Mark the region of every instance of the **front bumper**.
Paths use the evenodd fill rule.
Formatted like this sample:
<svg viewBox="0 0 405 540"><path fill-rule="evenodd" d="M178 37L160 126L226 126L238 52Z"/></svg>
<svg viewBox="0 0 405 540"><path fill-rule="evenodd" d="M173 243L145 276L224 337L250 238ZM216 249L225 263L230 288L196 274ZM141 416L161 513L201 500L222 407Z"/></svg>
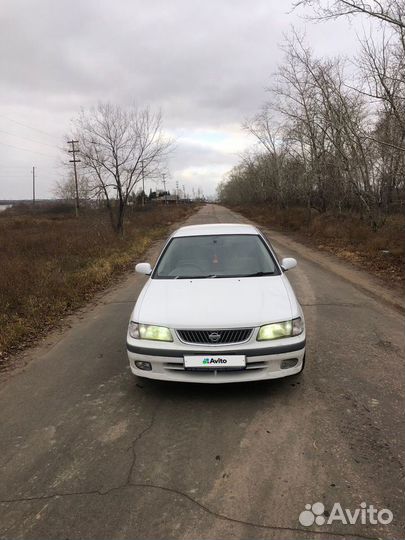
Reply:
<svg viewBox="0 0 405 540"><path fill-rule="evenodd" d="M306 341L300 336L300 341L295 340L291 343L276 345L269 347L226 349L221 350L186 348L177 349L173 348L157 348L145 347L127 343L127 349L131 370L135 375L152 379L184 382L207 383L226 383L275 379L299 373L302 369L305 352ZM237 354L246 356L246 369L234 371L228 370L213 370L201 371L185 370L184 365L184 356L194 354L206 354L225 355ZM145 361L151 364L152 370L148 371L139 369L135 366L135 361ZM297 362L294 367L286 368L281 367L283 360L293 360L295 358Z"/></svg>

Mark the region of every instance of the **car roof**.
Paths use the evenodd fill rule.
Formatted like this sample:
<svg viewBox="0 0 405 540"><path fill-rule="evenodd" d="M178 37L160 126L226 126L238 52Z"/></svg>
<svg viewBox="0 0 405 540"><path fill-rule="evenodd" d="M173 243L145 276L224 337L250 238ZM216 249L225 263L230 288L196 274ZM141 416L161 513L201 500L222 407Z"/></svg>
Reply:
<svg viewBox="0 0 405 540"><path fill-rule="evenodd" d="M252 225L246 224L224 223L215 223L213 224L208 224L185 226L178 229L172 236L175 237L194 236L215 235L239 235L243 234L254 235L258 235L259 233L258 229Z"/></svg>

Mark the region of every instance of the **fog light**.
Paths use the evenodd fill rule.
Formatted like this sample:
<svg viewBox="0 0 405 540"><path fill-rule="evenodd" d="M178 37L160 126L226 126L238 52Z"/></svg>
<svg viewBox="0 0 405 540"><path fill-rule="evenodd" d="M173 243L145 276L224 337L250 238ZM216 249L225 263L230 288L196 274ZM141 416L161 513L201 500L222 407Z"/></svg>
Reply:
<svg viewBox="0 0 405 540"><path fill-rule="evenodd" d="M145 370L152 370L152 367L150 362L144 361L135 361L135 365L138 369Z"/></svg>
<svg viewBox="0 0 405 540"><path fill-rule="evenodd" d="M281 369L286 369L291 368L296 366L298 362L298 359L294 358L295 359L286 359L281 361L281 366L280 364Z"/></svg>

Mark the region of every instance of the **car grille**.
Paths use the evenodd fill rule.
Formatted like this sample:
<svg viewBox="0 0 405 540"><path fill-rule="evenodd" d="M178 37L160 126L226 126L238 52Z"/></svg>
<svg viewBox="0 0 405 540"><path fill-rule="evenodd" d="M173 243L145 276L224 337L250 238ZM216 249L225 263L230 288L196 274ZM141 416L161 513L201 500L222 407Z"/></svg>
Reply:
<svg viewBox="0 0 405 540"><path fill-rule="evenodd" d="M213 345L238 343L247 341L251 336L253 329L251 328L244 328L240 329L232 329L210 330L177 330L180 339L184 342L192 344L204 344Z"/></svg>

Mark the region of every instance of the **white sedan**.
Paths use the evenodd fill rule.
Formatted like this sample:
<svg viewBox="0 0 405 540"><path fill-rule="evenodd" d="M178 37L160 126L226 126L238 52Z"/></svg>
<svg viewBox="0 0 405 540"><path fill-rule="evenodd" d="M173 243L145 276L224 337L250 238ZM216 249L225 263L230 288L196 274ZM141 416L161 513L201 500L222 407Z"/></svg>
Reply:
<svg viewBox="0 0 405 540"><path fill-rule="evenodd" d="M297 374L304 369L306 340L303 311L284 272L297 264L294 258L286 258L279 262L270 244L257 228L246 224L210 224L181 227L169 238L153 269L149 263L136 264L137 272L149 276L132 312L127 333L127 348L131 370L137 376L160 380L205 383L225 383L271 379Z"/></svg>

